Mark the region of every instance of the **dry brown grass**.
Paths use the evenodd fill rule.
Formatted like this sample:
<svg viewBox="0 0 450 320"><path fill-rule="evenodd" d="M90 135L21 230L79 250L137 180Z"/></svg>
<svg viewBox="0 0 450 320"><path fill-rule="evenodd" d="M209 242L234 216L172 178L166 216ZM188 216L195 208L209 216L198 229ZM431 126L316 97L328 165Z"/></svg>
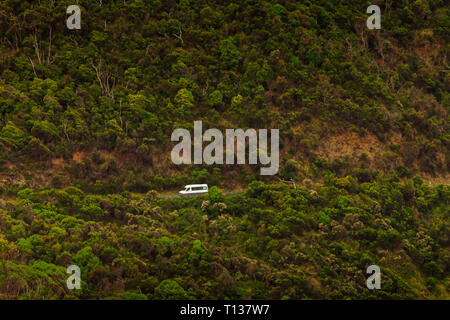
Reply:
<svg viewBox="0 0 450 320"><path fill-rule="evenodd" d="M85 153L82 151L78 151L73 154L72 160L78 163L82 161L83 161L84 157L85 157Z"/></svg>
<svg viewBox="0 0 450 320"><path fill-rule="evenodd" d="M346 131L342 133L331 135L322 140L316 154L322 158L326 159L329 161L338 160L342 160L346 158L355 159L359 157L363 153L367 154L369 160L373 161L380 155L388 151L387 144L397 144L401 142L401 134L393 134L388 143L382 143L374 134L368 134L362 136L355 132L350 131Z"/></svg>

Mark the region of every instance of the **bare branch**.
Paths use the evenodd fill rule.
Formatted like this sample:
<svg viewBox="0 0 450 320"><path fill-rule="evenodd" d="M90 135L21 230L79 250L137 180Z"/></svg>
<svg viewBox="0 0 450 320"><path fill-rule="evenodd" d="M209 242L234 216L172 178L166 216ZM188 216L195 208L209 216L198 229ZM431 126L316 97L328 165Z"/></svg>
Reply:
<svg viewBox="0 0 450 320"><path fill-rule="evenodd" d="M112 83L110 83L110 74L107 70L103 70L102 66L102 62L101 59L98 65L99 66L95 66L93 62L91 62L91 65L94 69L96 73L100 86L101 87L103 92L109 97L113 99L114 99L114 95L113 91L116 85L116 79L112 77Z"/></svg>
<svg viewBox="0 0 450 320"><path fill-rule="evenodd" d="M33 40L33 44L38 61L39 65L40 64L42 63L41 59L41 55L40 50L37 39L36 31L35 29Z"/></svg>
<svg viewBox="0 0 450 320"><path fill-rule="evenodd" d="M35 66L31 58L29 57L28 57L31 63L33 70L34 73L36 77L38 77L35 69Z"/></svg>
<svg viewBox="0 0 450 320"><path fill-rule="evenodd" d="M184 42L182 38L182 30L180 26L179 28L179 34L177 35L178 34L173 34L174 36L180 40L183 45Z"/></svg>
<svg viewBox="0 0 450 320"><path fill-rule="evenodd" d="M51 49L52 39L52 29L50 25L49 38L48 54L47 60L47 64L50 64Z"/></svg>

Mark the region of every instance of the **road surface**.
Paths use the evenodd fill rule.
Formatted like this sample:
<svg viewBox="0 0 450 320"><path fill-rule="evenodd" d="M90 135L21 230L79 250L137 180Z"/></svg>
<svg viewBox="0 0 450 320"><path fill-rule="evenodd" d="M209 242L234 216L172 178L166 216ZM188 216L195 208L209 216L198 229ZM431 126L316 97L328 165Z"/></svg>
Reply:
<svg viewBox="0 0 450 320"><path fill-rule="evenodd" d="M167 194L163 195L160 195L161 198L173 198L190 197L203 195L205 194L193 194L189 195L173 194ZM234 194L244 193L246 191L244 190L242 191L232 191L222 192L223 195L227 195Z"/></svg>
<svg viewBox="0 0 450 320"><path fill-rule="evenodd" d="M159 196L162 198L164 198L168 199L173 198L192 197L202 195L204 194L183 195L179 194L164 194ZM243 193L246 191L244 190L241 190L237 191L228 191L222 192L223 195L227 195ZM433 187L438 184L433 184L429 183L430 188L431 187ZM450 184L443 184L447 186ZM143 198L147 198L149 197L145 197Z"/></svg>

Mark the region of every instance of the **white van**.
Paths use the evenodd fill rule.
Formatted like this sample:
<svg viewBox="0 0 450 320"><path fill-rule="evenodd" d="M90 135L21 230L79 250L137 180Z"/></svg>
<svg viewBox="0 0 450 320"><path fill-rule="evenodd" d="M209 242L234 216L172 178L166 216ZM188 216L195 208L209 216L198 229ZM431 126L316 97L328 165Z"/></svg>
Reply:
<svg viewBox="0 0 450 320"><path fill-rule="evenodd" d="M185 195L198 194L208 193L208 185L206 184L195 184L191 185L186 185L183 190L179 191L179 194Z"/></svg>

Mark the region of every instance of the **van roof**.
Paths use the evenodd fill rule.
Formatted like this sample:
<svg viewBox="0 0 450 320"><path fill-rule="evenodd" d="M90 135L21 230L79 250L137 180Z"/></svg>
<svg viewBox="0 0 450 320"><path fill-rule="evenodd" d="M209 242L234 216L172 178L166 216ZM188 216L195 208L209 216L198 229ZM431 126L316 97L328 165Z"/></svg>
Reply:
<svg viewBox="0 0 450 320"><path fill-rule="evenodd" d="M206 186L206 187L209 185L205 184L193 184L191 185L186 185L185 188L190 187L198 187L203 186L201 187Z"/></svg>

